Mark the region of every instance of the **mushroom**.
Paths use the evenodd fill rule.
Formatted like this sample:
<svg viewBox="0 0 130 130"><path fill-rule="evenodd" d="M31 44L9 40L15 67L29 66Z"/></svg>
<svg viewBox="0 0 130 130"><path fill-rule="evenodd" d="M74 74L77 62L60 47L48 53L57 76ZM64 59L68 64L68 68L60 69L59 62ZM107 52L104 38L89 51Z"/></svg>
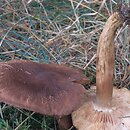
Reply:
<svg viewBox="0 0 130 130"><path fill-rule="evenodd" d="M113 88L114 70L114 60L115 62L114 53L114 40L117 28L121 26L125 20L126 23L128 23L127 19L129 18L130 14L129 8L125 5L121 5L120 10L120 12L116 12L111 15L108 19L105 25L101 35L98 43L97 54L97 59L96 80L96 92L92 91L93 92L86 92L87 94L86 103L77 110L76 111L72 113L72 117L73 125L79 130L130 130L130 91L125 88L119 89Z"/></svg>
<svg viewBox="0 0 130 130"><path fill-rule="evenodd" d="M66 128L64 129L68 129L69 125L69 117L67 118L68 117L62 118L65 116L70 114L74 111L79 108L82 103L83 103L86 96L85 95L85 88L80 84L84 83L88 83L88 79L80 72L71 68L67 67L63 65L49 64L40 64L35 62L22 60L14 60L6 62L1 62L0 65L0 99L1 101L16 107L22 108L33 111L43 114L58 117L60 125L64 125Z"/></svg>

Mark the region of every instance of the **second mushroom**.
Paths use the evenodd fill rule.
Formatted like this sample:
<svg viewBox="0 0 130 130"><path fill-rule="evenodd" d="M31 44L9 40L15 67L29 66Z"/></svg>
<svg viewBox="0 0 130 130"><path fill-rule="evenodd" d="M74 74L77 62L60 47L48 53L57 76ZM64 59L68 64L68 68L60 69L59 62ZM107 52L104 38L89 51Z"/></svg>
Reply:
<svg viewBox="0 0 130 130"><path fill-rule="evenodd" d="M115 63L114 62L115 60L114 55L114 40L117 28L121 26L125 20L125 22L129 22L128 16L130 15L127 6L125 9L124 5L121 5L119 12L116 12L111 15L107 21L105 25L101 35L98 44L97 55L97 59L96 80L96 93L94 92L87 92L88 97L85 104L80 108L77 111L73 112L72 117L74 126L79 130L130 130L130 91L125 88L119 89L113 88L114 70ZM124 14L124 13L128 13L129 14Z"/></svg>

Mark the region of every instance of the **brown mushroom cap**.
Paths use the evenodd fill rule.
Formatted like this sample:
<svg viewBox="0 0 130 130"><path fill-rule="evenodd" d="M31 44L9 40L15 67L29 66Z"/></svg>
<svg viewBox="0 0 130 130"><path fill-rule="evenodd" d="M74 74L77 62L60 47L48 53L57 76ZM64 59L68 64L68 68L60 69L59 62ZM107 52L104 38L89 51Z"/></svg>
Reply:
<svg viewBox="0 0 130 130"><path fill-rule="evenodd" d="M68 67L62 66L64 65L48 64L39 64L34 62L21 60L23 61L14 60L14 61L5 62L1 62L0 65L0 100L8 104L18 107L34 111L43 114L59 116L63 115L67 115L78 108L83 102L85 97L85 90L82 85L77 82L84 81L88 82L88 80L83 74Z"/></svg>

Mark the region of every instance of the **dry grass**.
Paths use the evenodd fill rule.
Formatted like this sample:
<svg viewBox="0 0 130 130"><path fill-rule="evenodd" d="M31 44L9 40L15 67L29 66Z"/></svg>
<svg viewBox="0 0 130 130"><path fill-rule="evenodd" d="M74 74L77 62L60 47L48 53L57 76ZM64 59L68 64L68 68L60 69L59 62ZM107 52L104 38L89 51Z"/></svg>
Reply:
<svg viewBox="0 0 130 130"><path fill-rule="evenodd" d="M51 62L67 64L84 70L85 74L90 78L91 84L95 83L96 57L96 52L98 40L102 30L105 22L112 12L116 11L117 0L112 0L107 2L106 0L52 0L29 0L28 2L25 0L9 0L11 1L4 0L0 0L0 61L7 61L13 59L23 59L30 60L38 62ZM115 81L115 85L119 87L126 87L130 89L130 31L128 27L124 25L121 29L118 30L117 36L115 40L116 56ZM20 115L18 121L18 125L16 122L13 129L16 129L23 121L20 122ZM40 124L41 128L47 130L45 126L46 122L42 127L42 123L46 120L42 118ZM25 129L31 128L26 121L22 125L29 126ZM6 126L8 124L12 126L10 122L5 122ZM2 105L2 109L5 109L6 105ZM124 1L128 4L129 0ZM3 117L2 120L8 119Z"/></svg>

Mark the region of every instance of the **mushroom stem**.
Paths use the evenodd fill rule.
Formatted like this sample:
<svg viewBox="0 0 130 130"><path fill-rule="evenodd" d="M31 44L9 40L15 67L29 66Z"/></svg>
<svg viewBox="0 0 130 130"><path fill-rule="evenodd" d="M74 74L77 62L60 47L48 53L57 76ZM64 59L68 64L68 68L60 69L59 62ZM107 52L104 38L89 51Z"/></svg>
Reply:
<svg viewBox="0 0 130 130"><path fill-rule="evenodd" d="M58 130L66 130L70 129L73 124L72 123L71 115L66 115L68 116L64 116L60 118L57 118L58 128Z"/></svg>
<svg viewBox="0 0 130 130"><path fill-rule="evenodd" d="M96 79L96 84L97 88L96 91L97 103L98 105L103 107L107 107L111 106L112 95L113 89L114 69L114 64L115 59L114 52L114 41L115 35L117 28L123 24L123 22L120 16L119 17L119 13L115 13L111 15L107 21L101 35L98 43L97 54L97 62Z"/></svg>

